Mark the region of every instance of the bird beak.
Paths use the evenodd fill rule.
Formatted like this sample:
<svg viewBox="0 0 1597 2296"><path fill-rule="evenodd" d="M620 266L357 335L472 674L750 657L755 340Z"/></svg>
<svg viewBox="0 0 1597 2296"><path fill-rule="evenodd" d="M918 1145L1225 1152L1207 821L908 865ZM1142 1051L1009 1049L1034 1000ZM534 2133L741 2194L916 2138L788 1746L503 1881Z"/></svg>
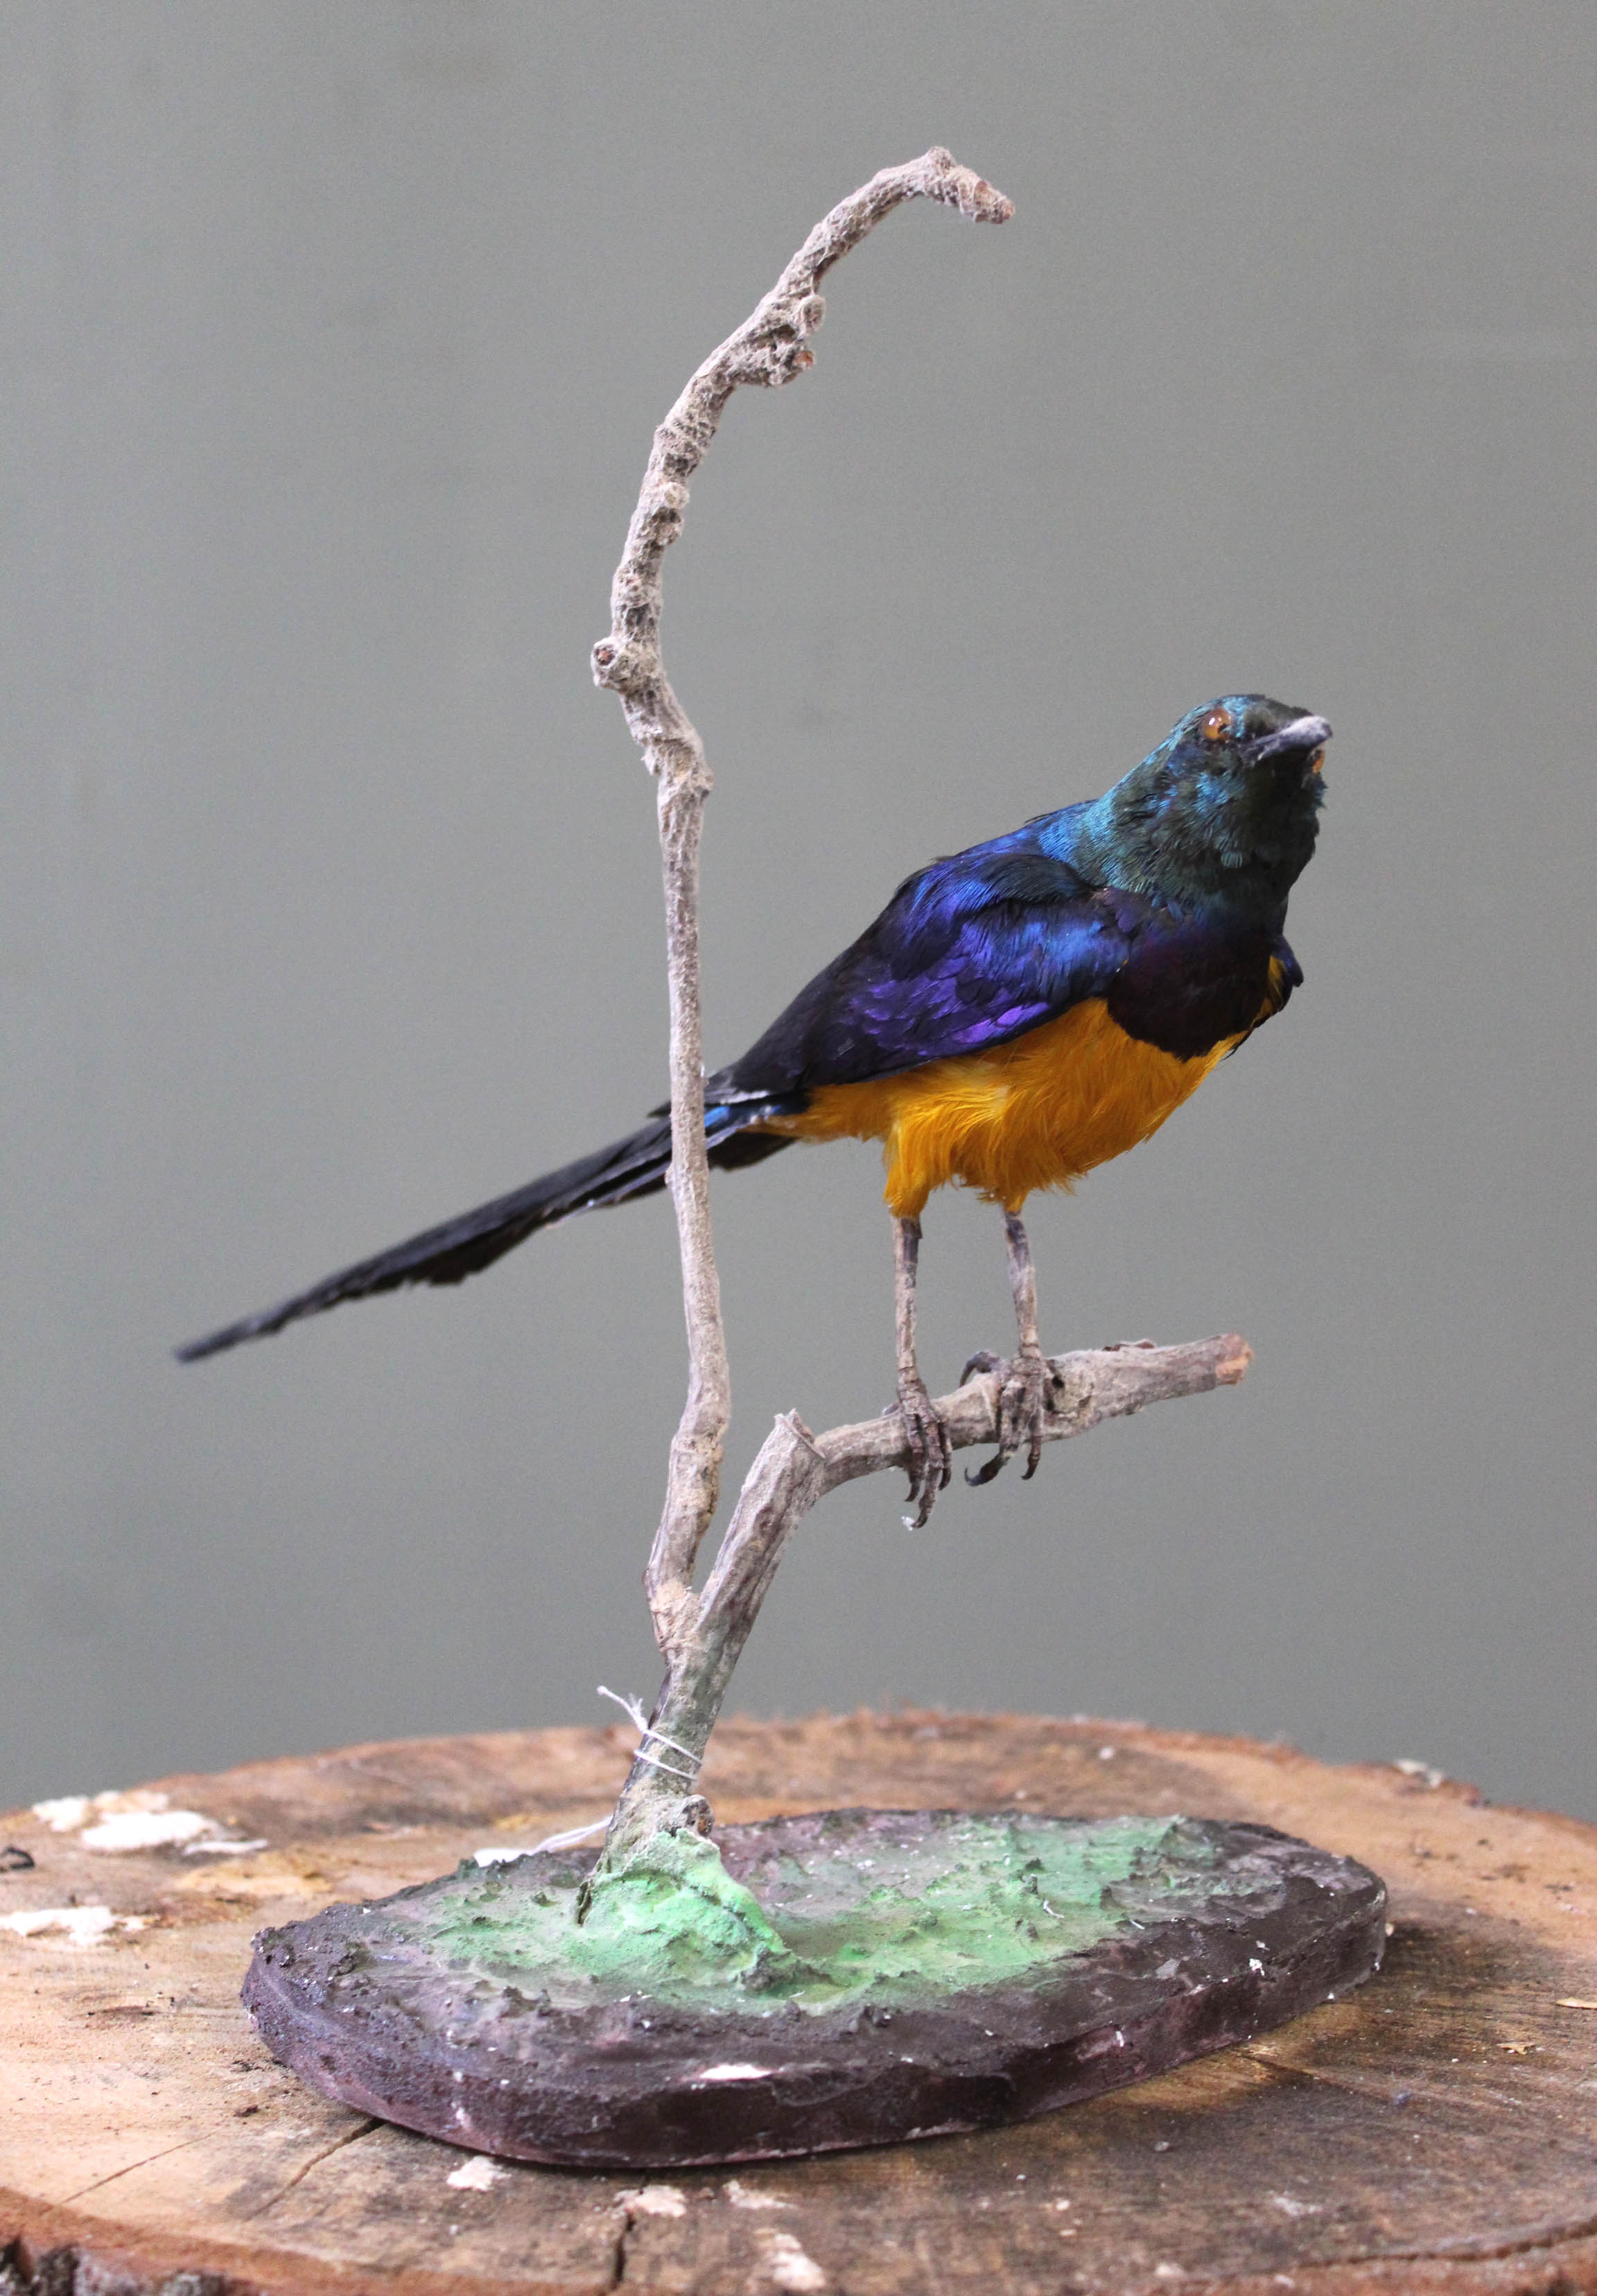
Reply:
<svg viewBox="0 0 1597 2296"><path fill-rule="evenodd" d="M1328 721L1318 716L1305 716L1292 721L1277 731L1246 746L1249 763L1262 763L1274 758L1294 754L1307 760L1317 772L1321 762L1317 755L1332 735Z"/></svg>

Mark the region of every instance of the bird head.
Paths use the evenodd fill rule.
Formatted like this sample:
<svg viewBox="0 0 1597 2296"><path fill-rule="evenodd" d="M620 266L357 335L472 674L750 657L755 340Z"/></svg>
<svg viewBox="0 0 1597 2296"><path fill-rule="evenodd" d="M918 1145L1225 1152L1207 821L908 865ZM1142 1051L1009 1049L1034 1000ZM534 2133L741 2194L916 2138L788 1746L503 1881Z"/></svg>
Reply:
<svg viewBox="0 0 1597 2296"><path fill-rule="evenodd" d="M1262 919L1284 910L1287 894L1312 855L1323 791L1322 770L1331 728L1323 718L1256 693L1223 696L1187 714L1152 753L1085 813L1085 841L1108 883L1153 895L1180 906L1217 904Z"/></svg>

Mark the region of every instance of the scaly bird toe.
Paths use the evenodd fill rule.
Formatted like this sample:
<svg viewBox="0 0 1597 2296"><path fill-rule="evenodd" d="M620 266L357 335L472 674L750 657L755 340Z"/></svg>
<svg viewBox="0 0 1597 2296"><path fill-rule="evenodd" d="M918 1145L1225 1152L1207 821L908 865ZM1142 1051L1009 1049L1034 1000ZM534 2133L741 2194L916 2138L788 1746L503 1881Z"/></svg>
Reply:
<svg viewBox="0 0 1597 2296"><path fill-rule="evenodd" d="M947 1424L936 1408L923 1381L905 1379L900 1382L897 1406L905 1418L909 1453L909 1500L916 1508L915 1515L903 1518L907 1527L917 1529L925 1527L938 1492L948 1485L952 1473L952 1447Z"/></svg>
<svg viewBox="0 0 1597 2296"><path fill-rule="evenodd" d="M973 1357L964 1370L966 1379L975 1371L998 1374L998 1449L979 1470L966 1472L966 1482L978 1487L992 1481L1025 1442L1028 1461L1023 1479L1031 1480L1040 1461L1046 1423L1055 1388L1055 1374L1041 1351L1028 1349L1011 1358L1000 1359L985 1350Z"/></svg>

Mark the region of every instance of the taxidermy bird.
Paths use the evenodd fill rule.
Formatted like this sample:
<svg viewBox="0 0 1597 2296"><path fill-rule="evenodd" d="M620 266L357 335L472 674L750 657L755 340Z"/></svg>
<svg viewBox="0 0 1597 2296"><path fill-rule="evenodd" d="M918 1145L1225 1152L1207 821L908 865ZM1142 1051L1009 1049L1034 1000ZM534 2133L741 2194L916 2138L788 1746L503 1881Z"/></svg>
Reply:
<svg viewBox="0 0 1597 2296"><path fill-rule="evenodd" d="M951 1448L915 1357L915 1283L922 1210L931 1191L956 1180L1002 1210L1019 1341L1014 1356L966 1365L1000 1373L999 1446L972 1480L986 1482L1025 1444L1029 1477L1039 1460L1048 1389L1022 1206L1033 1190L1064 1186L1150 1136L1228 1054L1284 1005L1303 975L1282 934L1290 891L1314 849L1328 724L1321 718L1259 695L1230 695L1193 711L1103 797L1037 816L1014 832L931 863L907 879L868 929L811 981L740 1060L707 1078L705 1126L709 1163L725 1169L754 1164L797 1142L859 1137L881 1142L895 1234L898 1407L906 1422L917 1527L950 1477ZM579 1212L631 1201L665 1186L671 1156L668 1110L622 1141L327 1278L284 1302L182 1348L181 1359L196 1360L348 1300L414 1283L452 1284L489 1265L536 1231Z"/></svg>

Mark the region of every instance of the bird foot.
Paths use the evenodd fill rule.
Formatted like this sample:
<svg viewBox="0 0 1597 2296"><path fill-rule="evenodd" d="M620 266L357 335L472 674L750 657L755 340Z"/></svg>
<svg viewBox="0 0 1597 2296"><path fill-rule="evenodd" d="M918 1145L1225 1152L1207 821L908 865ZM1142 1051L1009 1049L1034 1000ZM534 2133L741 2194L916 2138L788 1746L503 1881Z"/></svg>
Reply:
<svg viewBox="0 0 1597 2296"><path fill-rule="evenodd" d="M917 1375L900 1378L896 1407L905 1418L909 1451L909 1500L917 1509L913 1516L905 1515L905 1526L916 1529L925 1527L938 1492L949 1483L952 1472L952 1446L947 1423L936 1408L923 1382Z"/></svg>
<svg viewBox="0 0 1597 2296"><path fill-rule="evenodd" d="M1045 1423L1059 1385L1056 1373L1038 1349L1024 1349L1013 1357L1001 1358L987 1351L979 1351L968 1361L962 1374L962 1385L976 1373L998 1374L998 1451L976 1471L966 1471L966 1482L977 1487L992 1481L1025 1442L1028 1461L1023 1479L1028 1480L1035 1474L1041 1457Z"/></svg>

